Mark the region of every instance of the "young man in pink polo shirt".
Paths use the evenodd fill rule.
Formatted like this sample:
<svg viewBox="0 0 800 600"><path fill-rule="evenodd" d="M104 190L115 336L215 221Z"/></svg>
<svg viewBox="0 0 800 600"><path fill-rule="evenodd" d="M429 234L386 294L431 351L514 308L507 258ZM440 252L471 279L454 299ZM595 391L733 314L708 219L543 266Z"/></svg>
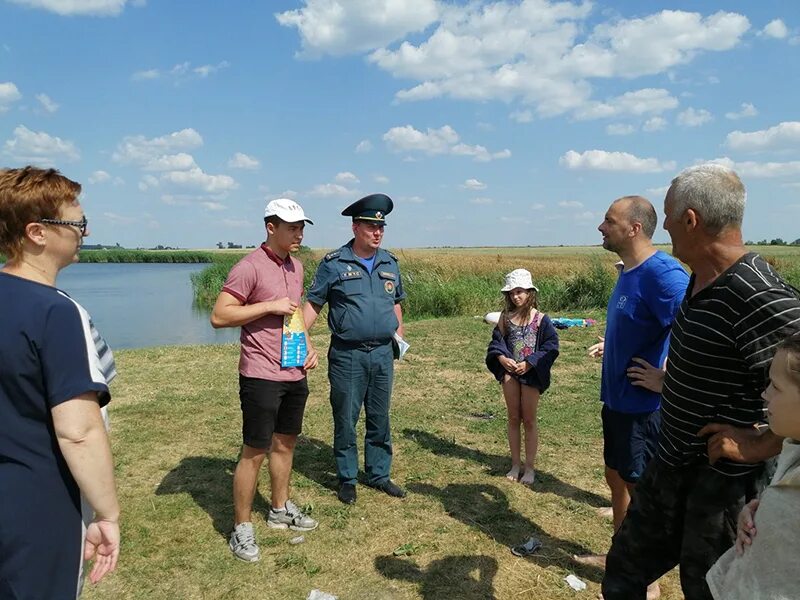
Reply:
<svg viewBox="0 0 800 600"><path fill-rule="evenodd" d="M235 521L229 544L234 556L250 563L259 560L260 554L251 520L251 512L260 468L268 451L271 488L271 507L267 522L269 527L307 531L315 529L318 523L303 513L288 497L294 448L301 429L304 410L308 394L306 371L317 366L317 354L309 344L307 358L303 367L281 367L281 339L284 316L293 314L300 304L303 291L303 265L289 253L299 249L306 221L312 223L298 204L288 199L277 199L268 203L265 212L266 242L235 265L231 270L213 309L210 323L215 327L241 327L241 351L239 365L240 400L243 417L243 447L234 475L233 486Z"/></svg>

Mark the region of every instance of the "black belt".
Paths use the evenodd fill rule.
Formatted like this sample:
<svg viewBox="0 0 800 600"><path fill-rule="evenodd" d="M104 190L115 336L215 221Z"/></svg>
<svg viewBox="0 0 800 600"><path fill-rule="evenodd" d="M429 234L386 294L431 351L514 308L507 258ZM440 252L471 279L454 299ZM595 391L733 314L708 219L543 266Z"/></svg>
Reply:
<svg viewBox="0 0 800 600"><path fill-rule="evenodd" d="M365 352L370 352L379 347L387 345L391 342L391 338L387 338L382 340L352 341L346 341L335 338L332 341L332 346L337 349L346 350L353 350L353 349Z"/></svg>

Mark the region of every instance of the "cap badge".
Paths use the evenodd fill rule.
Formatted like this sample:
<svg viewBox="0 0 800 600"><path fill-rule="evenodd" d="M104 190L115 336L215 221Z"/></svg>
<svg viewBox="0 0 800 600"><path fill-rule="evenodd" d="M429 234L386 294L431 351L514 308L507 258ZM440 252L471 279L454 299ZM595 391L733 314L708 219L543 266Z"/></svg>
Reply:
<svg viewBox="0 0 800 600"><path fill-rule="evenodd" d="M383 214L382 212L378 211L375 214L375 218L378 219L382 219L384 215Z"/></svg>

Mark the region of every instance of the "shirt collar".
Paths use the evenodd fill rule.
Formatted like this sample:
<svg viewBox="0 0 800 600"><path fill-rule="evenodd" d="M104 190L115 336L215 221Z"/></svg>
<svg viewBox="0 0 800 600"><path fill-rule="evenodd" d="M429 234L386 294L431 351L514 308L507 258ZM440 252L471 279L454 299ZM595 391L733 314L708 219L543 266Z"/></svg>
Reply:
<svg viewBox="0 0 800 600"><path fill-rule="evenodd" d="M274 262L279 266L283 266L286 261L286 259L283 259L276 254L271 248L270 249L265 241L261 246L261 248L265 253L269 259L270 259ZM287 260L289 258L287 254Z"/></svg>

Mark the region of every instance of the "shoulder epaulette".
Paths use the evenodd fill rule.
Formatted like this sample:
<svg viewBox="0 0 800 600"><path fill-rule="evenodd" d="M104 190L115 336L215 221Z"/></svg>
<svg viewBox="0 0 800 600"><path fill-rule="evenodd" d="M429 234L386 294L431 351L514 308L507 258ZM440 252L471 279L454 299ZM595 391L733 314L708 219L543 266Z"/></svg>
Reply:
<svg viewBox="0 0 800 600"><path fill-rule="evenodd" d="M333 260L339 256L341 252L338 250L336 250L325 255L324 260L327 261Z"/></svg>
<svg viewBox="0 0 800 600"><path fill-rule="evenodd" d="M398 262L398 260L397 256L393 253L387 250L386 249L386 253L396 262Z"/></svg>

